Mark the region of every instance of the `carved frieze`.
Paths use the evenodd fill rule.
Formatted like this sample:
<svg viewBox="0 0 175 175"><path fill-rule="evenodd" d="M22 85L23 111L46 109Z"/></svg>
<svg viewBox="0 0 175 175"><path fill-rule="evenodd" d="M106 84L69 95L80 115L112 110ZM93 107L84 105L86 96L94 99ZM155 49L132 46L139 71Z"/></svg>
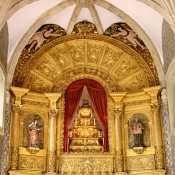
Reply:
<svg viewBox="0 0 175 175"><path fill-rule="evenodd" d="M110 91L114 91L114 92L118 91L118 84L106 73L100 70L97 70L92 68L88 66L86 67L81 67L72 69L65 72L64 75L57 80L58 83L53 87L53 92L60 92L64 91L65 87L71 83L72 83L73 80L85 78L91 78L96 80L101 83L104 87L108 86L110 89ZM105 81L107 85L106 86L103 82L102 84L102 79L104 83ZM71 78L74 77L74 79ZM98 78L99 77L101 78Z"/></svg>
<svg viewBox="0 0 175 175"><path fill-rule="evenodd" d="M22 170L38 170L42 172L44 172L45 171L46 157L36 156L28 156L20 155L19 160L19 169Z"/></svg>
<svg viewBox="0 0 175 175"><path fill-rule="evenodd" d="M133 156L127 157L127 160L128 170L132 171L133 170L154 170L155 163L154 160L154 155L145 155L143 156Z"/></svg>
<svg viewBox="0 0 175 175"><path fill-rule="evenodd" d="M83 173L87 173L87 168L88 170L88 172L94 172L95 170L95 173L100 172L100 173L105 172L110 172L111 174L113 167L112 169L113 162L112 158L106 158L102 157L100 158L90 158L86 159L82 158L83 159L79 158L74 159L68 158L60 158L59 164L60 168L60 172L65 172L69 173L72 172Z"/></svg>

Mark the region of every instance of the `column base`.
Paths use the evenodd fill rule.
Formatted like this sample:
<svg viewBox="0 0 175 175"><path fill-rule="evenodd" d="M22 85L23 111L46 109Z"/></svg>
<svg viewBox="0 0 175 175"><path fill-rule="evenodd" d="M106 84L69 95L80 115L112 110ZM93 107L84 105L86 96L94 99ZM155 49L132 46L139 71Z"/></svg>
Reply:
<svg viewBox="0 0 175 175"><path fill-rule="evenodd" d="M44 174L46 175L59 175L55 172L48 172L46 173Z"/></svg>
<svg viewBox="0 0 175 175"><path fill-rule="evenodd" d="M9 173L9 175L43 175L45 174L40 172L42 171L38 171L24 170L11 170L7 173Z"/></svg>

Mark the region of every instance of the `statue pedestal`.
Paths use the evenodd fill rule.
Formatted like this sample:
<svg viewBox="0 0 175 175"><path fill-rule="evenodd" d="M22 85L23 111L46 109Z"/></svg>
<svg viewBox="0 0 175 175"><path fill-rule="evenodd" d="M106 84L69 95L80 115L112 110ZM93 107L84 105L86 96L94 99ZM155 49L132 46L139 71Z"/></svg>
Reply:
<svg viewBox="0 0 175 175"><path fill-rule="evenodd" d="M37 154L35 153L39 152L40 149L37 147L27 147L26 150L31 154Z"/></svg>
<svg viewBox="0 0 175 175"><path fill-rule="evenodd" d="M139 147L133 147L133 151L138 154L142 154L146 149L147 148Z"/></svg>

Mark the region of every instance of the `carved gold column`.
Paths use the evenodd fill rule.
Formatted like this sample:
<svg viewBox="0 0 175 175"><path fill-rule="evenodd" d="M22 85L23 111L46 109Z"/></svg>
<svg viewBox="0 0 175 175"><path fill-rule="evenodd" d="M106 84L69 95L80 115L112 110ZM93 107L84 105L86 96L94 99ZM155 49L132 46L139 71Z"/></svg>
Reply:
<svg viewBox="0 0 175 175"><path fill-rule="evenodd" d="M56 103L59 98L60 98L61 94L62 93L45 93L45 96L49 99L50 103L49 116L49 130L50 136L49 136L48 153L48 168L47 170L49 174L56 174L56 122L58 111L58 109L56 109Z"/></svg>
<svg viewBox="0 0 175 175"><path fill-rule="evenodd" d="M164 167L164 163L163 148L162 133L161 124L160 109L160 105L158 99L158 94L160 90L160 87L158 86L156 87L155 87L144 89L144 91L148 93L150 95L151 99L151 106L153 115L154 129L154 139L155 153L156 169L163 169Z"/></svg>
<svg viewBox="0 0 175 175"><path fill-rule="evenodd" d="M21 99L22 96L30 90L28 89L19 88L15 87L11 87L11 90L13 94L14 99L14 103L12 107L12 121L11 142L11 169L13 170L17 170L18 168L18 155L19 139L19 118L21 110L22 110Z"/></svg>
<svg viewBox="0 0 175 175"><path fill-rule="evenodd" d="M115 159L116 165L113 166L115 166L114 169L116 172L123 172L124 170L123 152L122 139L122 118L123 108L122 110L123 106L122 101L123 97L127 94L124 92L122 93L110 93L110 95L113 99L115 104L114 106L115 122L115 136L116 150L116 154Z"/></svg>

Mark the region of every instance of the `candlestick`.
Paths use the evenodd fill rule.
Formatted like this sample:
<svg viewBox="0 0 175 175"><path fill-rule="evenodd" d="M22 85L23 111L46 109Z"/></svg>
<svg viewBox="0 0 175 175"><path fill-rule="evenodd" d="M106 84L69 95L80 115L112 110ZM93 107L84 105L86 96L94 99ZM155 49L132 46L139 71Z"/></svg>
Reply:
<svg viewBox="0 0 175 175"><path fill-rule="evenodd" d="M86 118L85 120L85 126L86 124Z"/></svg>
<svg viewBox="0 0 175 175"><path fill-rule="evenodd" d="M95 125L95 118L94 120L94 127Z"/></svg>
<svg viewBox="0 0 175 175"><path fill-rule="evenodd" d="M103 146L104 144L104 137L103 139Z"/></svg>

